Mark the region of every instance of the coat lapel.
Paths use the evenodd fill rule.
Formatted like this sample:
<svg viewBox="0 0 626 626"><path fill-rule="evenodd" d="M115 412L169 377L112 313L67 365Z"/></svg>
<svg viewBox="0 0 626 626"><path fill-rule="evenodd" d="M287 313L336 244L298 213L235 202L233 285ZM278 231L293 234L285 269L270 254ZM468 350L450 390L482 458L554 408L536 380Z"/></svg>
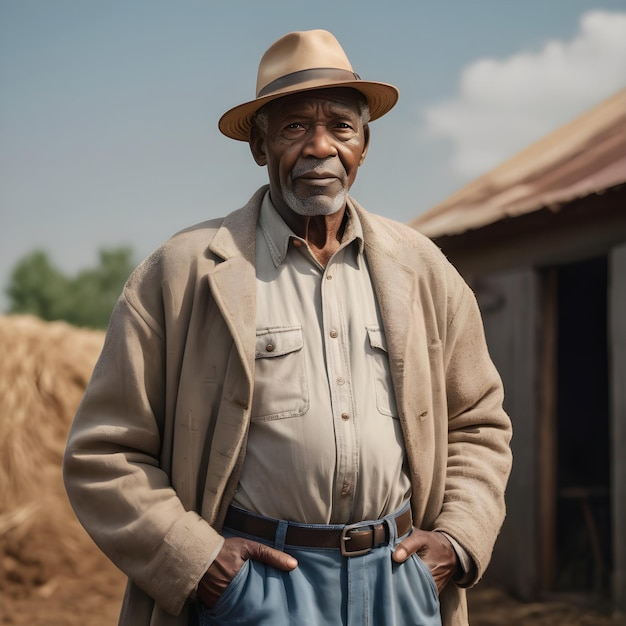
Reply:
<svg viewBox="0 0 626 626"><path fill-rule="evenodd" d="M259 208L267 187L263 187L257 191L245 207L227 216L210 245L210 251L223 259L208 277L213 296L231 332L244 367L247 378L252 385L253 375L256 317L256 295L255 252L256 230Z"/></svg>
<svg viewBox="0 0 626 626"><path fill-rule="evenodd" d="M258 212L265 188L261 188L245 207L227 216L210 245L210 251L223 259L208 276L211 292L232 336L238 357L229 357L222 399L213 437L212 449L209 459L202 512L204 517L219 526L225 514L225 506L219 507L220 503L230 502L239 477L236 467L240 468L249 426L248 416L253 392L255 333L256 335L256 293L255 246ZM224 497L214 497L225 488Z"/></svg>

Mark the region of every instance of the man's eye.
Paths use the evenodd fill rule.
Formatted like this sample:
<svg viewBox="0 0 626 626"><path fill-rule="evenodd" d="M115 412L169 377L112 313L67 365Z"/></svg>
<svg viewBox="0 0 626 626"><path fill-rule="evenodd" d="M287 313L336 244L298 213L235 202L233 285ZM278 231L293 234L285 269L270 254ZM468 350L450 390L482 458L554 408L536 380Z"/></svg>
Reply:
<svg viewBox="0 0 626 626"><path fill-rule="evenodd" d="M303 129L304 127L301 123L297 122L295 122L287 125L287 129L292 130L296 130Z"/></svg>

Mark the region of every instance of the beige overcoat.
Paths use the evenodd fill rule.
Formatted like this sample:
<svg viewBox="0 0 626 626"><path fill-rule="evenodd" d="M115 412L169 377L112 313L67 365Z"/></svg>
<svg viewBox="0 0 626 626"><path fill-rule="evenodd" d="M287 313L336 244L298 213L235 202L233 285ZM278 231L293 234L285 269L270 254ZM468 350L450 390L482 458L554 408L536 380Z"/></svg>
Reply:
<svg viewBox="0 0 626 626"><path fill-rule="evenodd" d="M223 544L219 531L237 484L246 449L255 366L255 240L258 211L266 188L261 188L243 209L178 233L142 263L129 280L112 316L104 347L72 427L64 462L64 475L68 494L78 517L99 546L130 579L119 620L123 626L186 626L188 599L207 566ZM479 312L472 292L432 242L408 227L370 214L351 200L362 222L366 253L383 320L395 393L408 457L413 490L412 507L416 526L446 531L464 546L476 563L479 578L485 570L504 516L504 490L510 467L510 422L502 408L503 394L500 379L488 355ZM466 591L450 583L441 596L444 626L467 625Z"/></svg>

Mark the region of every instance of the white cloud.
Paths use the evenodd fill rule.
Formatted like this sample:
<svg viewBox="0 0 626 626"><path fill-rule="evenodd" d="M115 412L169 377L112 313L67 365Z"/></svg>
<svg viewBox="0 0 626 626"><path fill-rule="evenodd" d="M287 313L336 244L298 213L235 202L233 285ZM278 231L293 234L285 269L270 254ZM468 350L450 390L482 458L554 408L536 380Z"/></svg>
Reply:
<svg viewBox="0 0 626 626"><path fill-rule="evenodd" d="M424 111L425 128L428 133L451 140L453 147L453 169L464 180L481 174L550 131L565 123L626 85L626 13L595 12L582 15L578 34L571 41L548 41L539 52L521 52L506 59L481 59L467 66L462 73L458 97L433 106Z"/></svg>

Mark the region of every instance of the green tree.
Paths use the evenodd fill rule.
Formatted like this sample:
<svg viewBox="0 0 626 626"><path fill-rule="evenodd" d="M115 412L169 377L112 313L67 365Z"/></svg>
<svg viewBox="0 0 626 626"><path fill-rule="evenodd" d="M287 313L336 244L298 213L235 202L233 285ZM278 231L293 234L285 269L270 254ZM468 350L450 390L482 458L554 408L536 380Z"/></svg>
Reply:
<svg viewBox="0 0 626 626"><path fill-rule="evenodd" d="M23 313L32 314L46 320L64 320L75 325L96 328L106 328L111 312L124 284L134 267L132 250L126 246L114 249L104 249L99 252L99 263L96 267L82 270L74 277L66 276L53 265L45 252L38 250L18 261L11 274L7 291L9 299L9 313Z"/></svg>
<svg viewBox="0 0 626 626"><path fill-rule="evenodd" d="M38 249L20 260L13 269L7 291L10 301L9 313L19 313L32 314L47 320L61 319L62 315L62 303L67 300L69 284L67 278L52 265L46 253Z"/></svg>

